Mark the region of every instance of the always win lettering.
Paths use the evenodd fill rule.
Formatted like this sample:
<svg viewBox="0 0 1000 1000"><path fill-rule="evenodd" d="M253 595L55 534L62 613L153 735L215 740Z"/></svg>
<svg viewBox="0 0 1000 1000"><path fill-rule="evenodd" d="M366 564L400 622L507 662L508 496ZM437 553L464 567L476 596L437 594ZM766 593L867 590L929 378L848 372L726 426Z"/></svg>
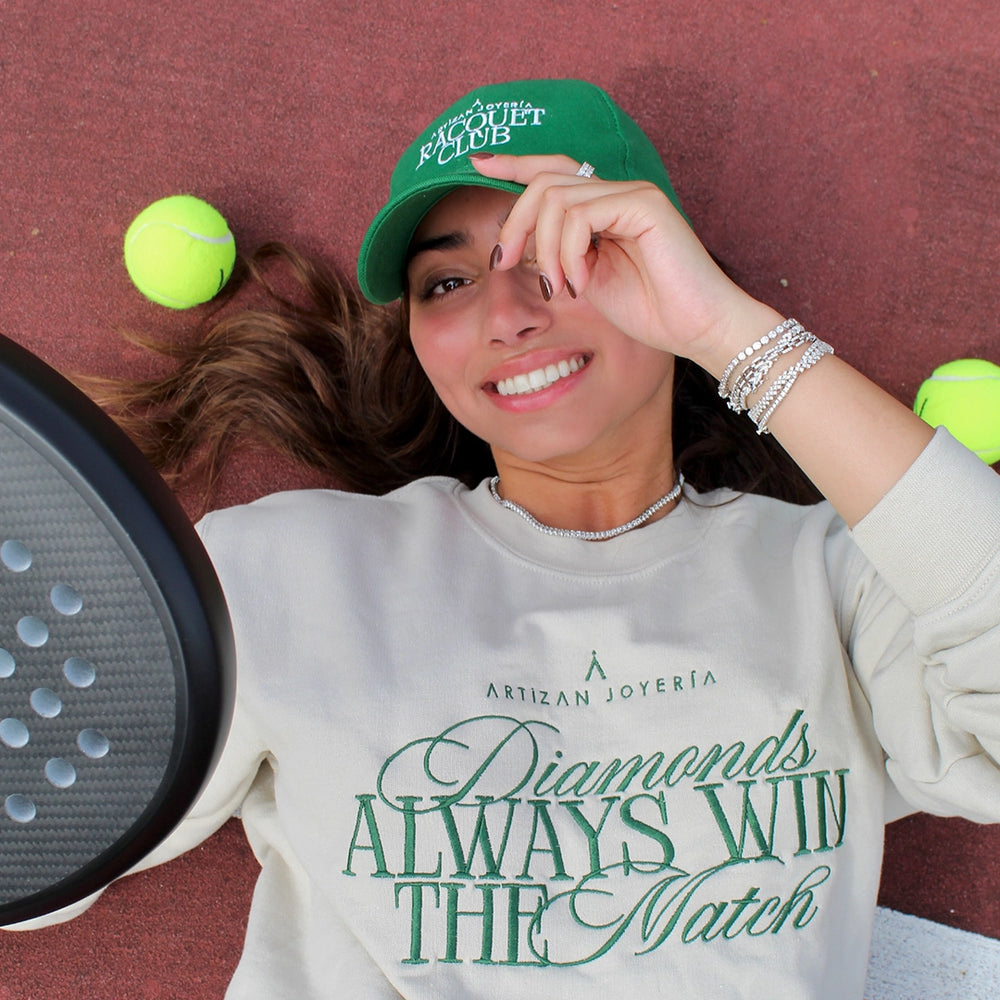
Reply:
<svg viewBox="0 0 1000 1000"><path fill-rule="evenodd" d="M374 790L356 795L356 819L342 874L386 880L388 905L406 922L408 934L400 961L418 964L430 961L546 966L586 964L620 946L635 954L649 953L669 940L689 944L802 930L816 917L831 870L821 859L842 845L846 834L848 769L818 769L803 710L796 710L778 733L757 739L635 754L627 759L570 760L559 746L559 730L547 723L489 714L461 721L438 734L407 743L384 761ZM683 853L700 860L689 871Z"/></svg>
<svg viewBox="0 0 1000 1000"><path fill-rule="evenodd" d="M536 107L525 101L484 103L478 99L469 108L449 119L437 128L430 139L421 145L419 157L415 170L419 170L424 163L432 159L441 165L472 152L506 144L510 141L512 129L540 126L545 114L545 109Z"/></svg>

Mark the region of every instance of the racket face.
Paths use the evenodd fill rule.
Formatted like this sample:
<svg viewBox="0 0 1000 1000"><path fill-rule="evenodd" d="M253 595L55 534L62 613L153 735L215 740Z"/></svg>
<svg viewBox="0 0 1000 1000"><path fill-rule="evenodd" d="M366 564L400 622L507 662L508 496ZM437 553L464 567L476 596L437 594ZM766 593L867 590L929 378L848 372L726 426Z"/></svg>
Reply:
<svg viewBox="0 0 1000 1000"><path fill-rule="evenodd" d="M225 734L232 703L232 646L224 604L205 552L172 495L110 421L55 373L8 342L0 343L0 925L61 908L102 887L152 849L181 818L206 779Z"/></svg>

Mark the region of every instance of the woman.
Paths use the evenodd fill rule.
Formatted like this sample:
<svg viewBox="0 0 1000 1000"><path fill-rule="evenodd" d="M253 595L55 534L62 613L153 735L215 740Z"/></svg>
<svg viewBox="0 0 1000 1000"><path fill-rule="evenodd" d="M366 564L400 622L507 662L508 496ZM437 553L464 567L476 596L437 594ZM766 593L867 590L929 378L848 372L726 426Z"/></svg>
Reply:
<svg viewBox="0 0 1000 1000"><path fill-rule="evenodd" d="M998 663L1000 489L993 473L941 431L935 432L833 355L827 345L733 285L696 241L649 140L603 92L578 81L526 81L478 89L441 114L405 152L359 256L360 287L375 302L403 301L409 337L378 336L350 302L331 296L350 331L364 324L383 374L424 400L408 360L411 350L451 417L396 413L349 336L336 347L352 377L330 386L305 354L299 378L362 444L336 467L349 477L373 446L402 480L434 450L462 459L450 418L488 444L496 474L471 488L449 476L422 477L382 498L322 491L288 493L206 517L200 527L229 599L237 640L240 698L223 762L193 813L149 863L194 845L239 809L262 869L231 997L605 995L861 998L886 819L915 807L992 822L1000 813ZM713 486L748 486L745 454L770 433L829 501L807 507ZM701 413L681 406L692 363L707 372L723 398L705 422L740 419L739 453L710 482L719 444L698 442ZM181 411L179 388L213 366L208 347L153 404ZM303 343L319 319L308 308L276 322ZM226 328L232 331L272 323L260 313ZM475 455L462 474L477 479Z"/></svg>

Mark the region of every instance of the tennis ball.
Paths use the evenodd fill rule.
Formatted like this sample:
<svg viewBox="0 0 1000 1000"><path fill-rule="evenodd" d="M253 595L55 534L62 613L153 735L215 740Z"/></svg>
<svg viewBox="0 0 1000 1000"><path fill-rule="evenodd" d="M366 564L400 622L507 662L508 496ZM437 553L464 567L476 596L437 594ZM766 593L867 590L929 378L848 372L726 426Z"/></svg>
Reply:
<svg viewBox="0 0 1000 1000"><path fill-rule="evenodd" d="M158 200L139 213L127 230L124 243L125 264L133 283L147 298L168 308L185 309L208 301L222 289L233 269L236 251L234 238L221 214L208 203L189 195L175 195Z"/></svg>
<svg viewBox="0 0 1000 1000"><path fill-rule="evenodd" d="M950 433L990 465L1000 461L1000 366L982 359L959 359L947 363L937 368L919 388L914 404L914 412L932 426L944 425Z"/></svg>

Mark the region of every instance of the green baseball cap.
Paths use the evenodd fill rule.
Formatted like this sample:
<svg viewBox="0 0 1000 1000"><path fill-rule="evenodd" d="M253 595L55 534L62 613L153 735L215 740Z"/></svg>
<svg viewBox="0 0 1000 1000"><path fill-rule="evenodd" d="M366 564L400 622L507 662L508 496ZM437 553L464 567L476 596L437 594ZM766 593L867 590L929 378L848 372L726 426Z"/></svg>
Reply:
<svg viewBox="0 0 1000 1000"><path fill-rule="evenodd" d="M598 87L576 79L519 81L485 86L470 92L435 119L403 153L392 174L388 201L374 218L363 240L358 259L358 279L363 294L374 303L388 303L402 295L404 264L413 234L427 210L456 187L473 185L520 193L524 185L481 176L467 158L470 153L482 151L515 154L561 154L593 164L599 177L608 180L646 180L658 186L680 210L680 205L659 154L635 122Z"/></svg>

